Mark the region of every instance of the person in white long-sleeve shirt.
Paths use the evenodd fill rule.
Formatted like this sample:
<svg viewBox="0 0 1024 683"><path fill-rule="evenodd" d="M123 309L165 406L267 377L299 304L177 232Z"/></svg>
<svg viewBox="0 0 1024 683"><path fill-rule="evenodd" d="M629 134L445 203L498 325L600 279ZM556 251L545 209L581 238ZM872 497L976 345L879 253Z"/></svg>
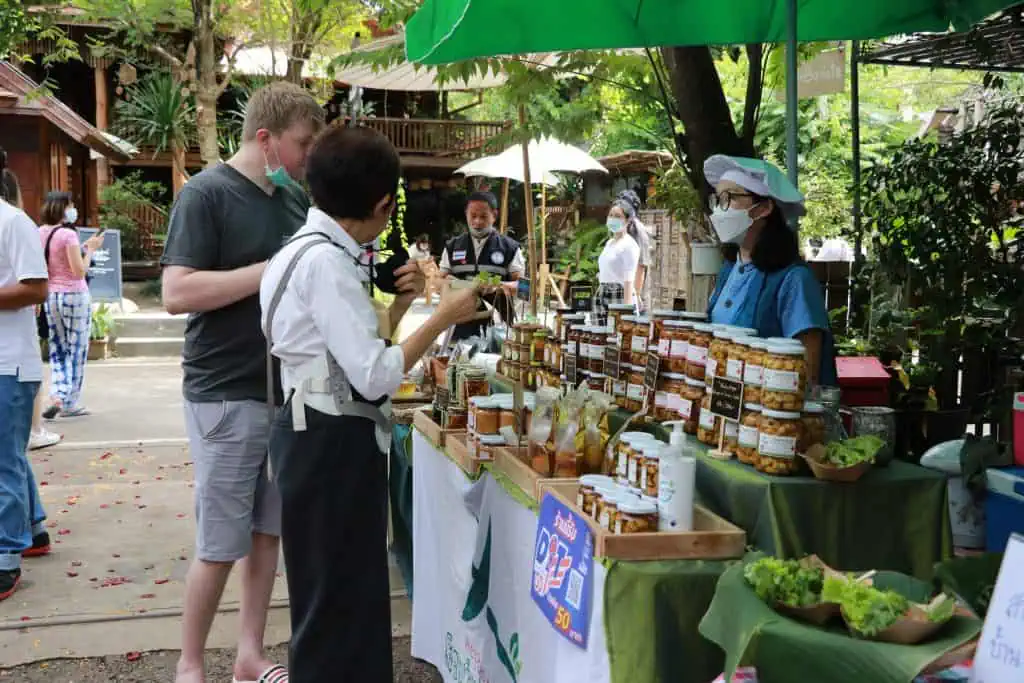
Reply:
<svg viewBox="0 0 1024 683"><path fill-rule="evenodd" d="M389 345L390 332L423 288L423 275L412 260L388 272L388 262L371 266L364 247L380 236L394 208L400 170L399 154L385 137L369 128L330 127L316 140L308 155L306 176L314 205L305 224L269 263L259 288L263 327L273 357L280 360L280 379L285 399L271 427L270 460L282 501L282 535L292 618L289 669L291 683L334 683L340 679L376 683L392 681L390 598L386 552L386 454L389 437L389 396L396 392L405 375L446 328L476 315L477 291L468 288L446 296L432 316L400 345ZM397 295L390 309L375 304L366 288L372 279L377 288Z"/></svg>

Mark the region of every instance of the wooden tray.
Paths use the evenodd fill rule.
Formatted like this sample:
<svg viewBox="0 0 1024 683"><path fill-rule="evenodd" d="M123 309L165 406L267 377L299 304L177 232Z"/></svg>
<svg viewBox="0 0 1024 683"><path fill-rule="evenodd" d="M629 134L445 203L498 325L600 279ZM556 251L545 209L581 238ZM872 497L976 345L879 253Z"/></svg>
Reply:
<svg viewBox="0 0 1024 683"><path fill-rule="evenodd" d="M587 522L595 538L595 556L626 560L693 559L723 560L743 557L746 545L746 535L744 531L700 505L694 505L694 532L657 532L615 535L598 526L597 522L583 512L576 504L577 483L562 480L554 482L548 481L542 485L543 493L554 497L571 508Z"/></svg>
<svg viewBox="0 0 1024 683"><path fill-rule="evenodd" d="M413 417L413 425L421 431L434 446L441 448L445 446L447 437L453 434L465 433L466 430L443 430L440 425L433 421L432 414L432 408L429 407L423 410L416 411Z"/></svg>
<svg viewBox="0 0 1024 683"><path fill-rule="evenodd" d="M449 434L446 438L445 449L451 459L456 462L463 471L473 477L479 476L483 462L488 462L489 460L473 457L468 446L468 434L464 432Z"/></svg>
<svg viewBox="0 0 1024 683"><path fill-rule="evenodd" d="M578 483L578 479L556 478L546 478L534 471L527 463L520 459L520 456L525 457L526 448L503 447L496 450L494 463L494 467L505 475L533 500L540 501L542 485L553 483L572 483L574 490Z"/></svg>

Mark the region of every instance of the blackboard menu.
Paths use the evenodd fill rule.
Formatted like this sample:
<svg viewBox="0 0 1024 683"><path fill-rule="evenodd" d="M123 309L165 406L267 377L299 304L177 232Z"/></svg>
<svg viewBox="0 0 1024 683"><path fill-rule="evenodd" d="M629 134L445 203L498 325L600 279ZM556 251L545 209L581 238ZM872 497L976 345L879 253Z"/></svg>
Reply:
<svg viewBox="0 0 1024 683"><path fill-rule="evenodd" d="M710 406L710 413L732 421L739 421L742 409L743 382L717 376L713 378Z"/></svg>

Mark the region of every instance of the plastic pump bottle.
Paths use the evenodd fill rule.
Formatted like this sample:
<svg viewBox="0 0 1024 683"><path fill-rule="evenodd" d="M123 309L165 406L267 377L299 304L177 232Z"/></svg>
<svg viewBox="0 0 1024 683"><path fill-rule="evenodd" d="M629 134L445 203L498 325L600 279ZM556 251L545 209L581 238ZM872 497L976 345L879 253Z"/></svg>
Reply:
<svg viewBox="0 0 1024 683"><path fill-rule="evenodd" d="M658 505L659 517L659 531L680 532L688 532L693 530L693 516L696 464L696 460L688 436L683 430L685 422L681 421L663 422L664 426L672 426L669 444L661 453L660 461Z"/></svg>

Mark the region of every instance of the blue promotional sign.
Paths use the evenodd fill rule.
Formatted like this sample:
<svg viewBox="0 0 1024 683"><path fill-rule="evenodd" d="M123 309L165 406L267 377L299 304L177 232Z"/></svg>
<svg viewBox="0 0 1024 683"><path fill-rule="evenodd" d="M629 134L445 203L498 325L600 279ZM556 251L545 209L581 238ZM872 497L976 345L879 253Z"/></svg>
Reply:
<svg viewBox="0 0 1024 683"><path fill-rule="evenodd" d="M103 232L103 246L93 254L92 263L88 271L89 287L91 297L94 302L101 302L120 303L122 299L122 269L120 231L111 229ZM83 243L99 231L95 228L84 228L79 228L80 239Z"/></svg>
<svg viewBox="0 0 1024 683"><path fill-rule="evenodd" d="M581 517L551 495L545 495L541 502L536 539L531 591L531 596L559 634L583 649L587 647L592 597L594 539L589 527Z"/></svg>

